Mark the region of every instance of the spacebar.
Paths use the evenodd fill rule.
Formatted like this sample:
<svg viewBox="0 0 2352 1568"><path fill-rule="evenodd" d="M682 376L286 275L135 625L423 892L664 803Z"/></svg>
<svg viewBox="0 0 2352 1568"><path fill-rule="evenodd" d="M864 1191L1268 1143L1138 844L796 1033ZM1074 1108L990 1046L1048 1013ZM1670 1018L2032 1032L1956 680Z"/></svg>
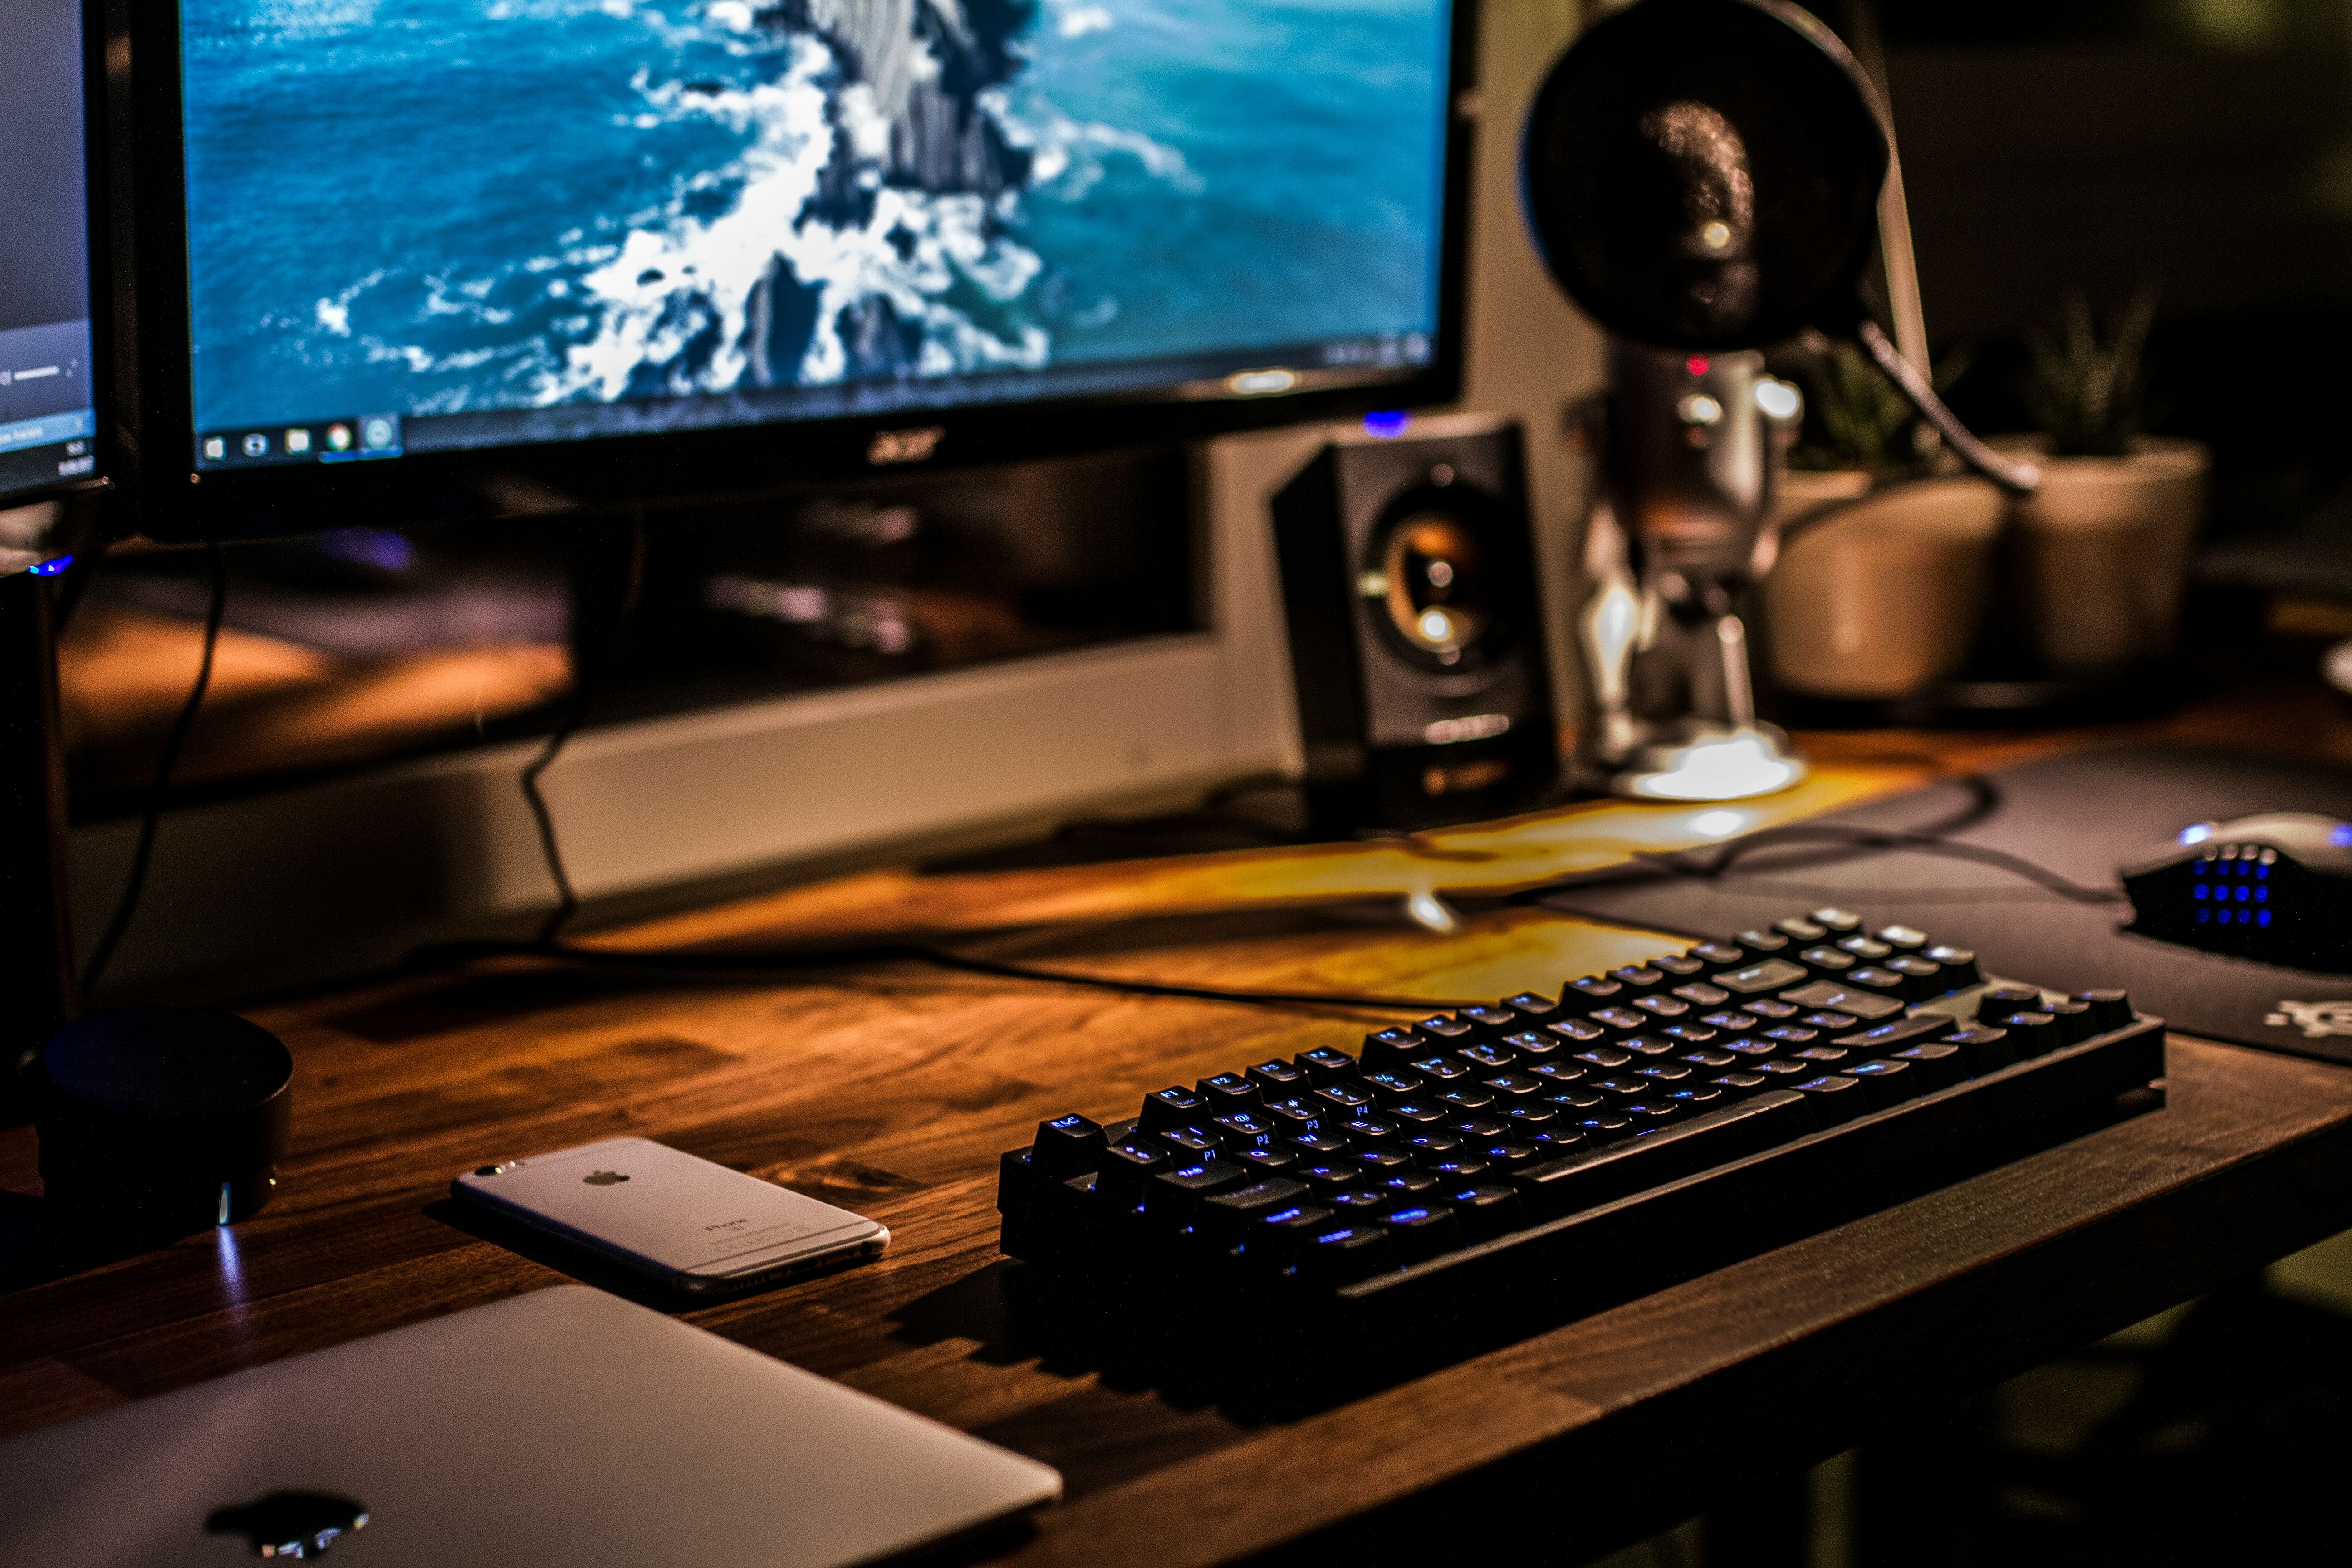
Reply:
<svg viewBox="0 0 2352 1568"><path fill-rule="evenodd" d="M1512 1178L1525 1198L1546 1218L1580 1211L1721 1164L1788 1141L1813 1130L1801 1094L1780 1089L1756 1096L1657 1131L1526 1168Z"/></svg>

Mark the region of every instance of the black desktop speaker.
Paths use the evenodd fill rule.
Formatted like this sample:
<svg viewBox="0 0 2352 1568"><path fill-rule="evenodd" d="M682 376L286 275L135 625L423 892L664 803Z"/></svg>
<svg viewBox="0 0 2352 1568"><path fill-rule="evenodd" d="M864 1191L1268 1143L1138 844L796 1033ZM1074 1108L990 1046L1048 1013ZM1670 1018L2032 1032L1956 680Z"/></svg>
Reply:
<svg viewBox="0 0 2352 1568"><path fill-rule="evenodd" d="M1420 422L1389 437L1368 430L1332 442L1274 498L1273 509L1312 818L1320 832L1376 826L1410 829L1498 815L1537 803L1556 782L1559 762L1519 428L1514 421L1482 416L1453 416Z"/></svg>
<svg viewBox="0 0 2352 1568"><path fill-rule="evenodd" d="M153 1006L92 1014L66 1026L46 1044L34 1074L39 1171L45 1182L43 1228L52 1245L68 1251L148 1247L247 1216L267 1204L290 1136L291 1055L274 1034L232 1013Z"/></svg>

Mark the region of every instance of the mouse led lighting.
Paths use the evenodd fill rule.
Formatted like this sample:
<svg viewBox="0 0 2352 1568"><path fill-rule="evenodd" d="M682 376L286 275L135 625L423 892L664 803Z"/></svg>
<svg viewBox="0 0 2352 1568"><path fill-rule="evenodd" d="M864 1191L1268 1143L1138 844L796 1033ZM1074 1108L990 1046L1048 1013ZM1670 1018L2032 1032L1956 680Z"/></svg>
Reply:
<svg viewBox="0 0 2352 1568"><path fill-rule="evenodd" d="M2282 812L2192 825L2164 844L2118 868L2136 915L2130 929L2141 936L2280 964L2332 973L2352 972L2352 825L2312 814Z"/></svg>

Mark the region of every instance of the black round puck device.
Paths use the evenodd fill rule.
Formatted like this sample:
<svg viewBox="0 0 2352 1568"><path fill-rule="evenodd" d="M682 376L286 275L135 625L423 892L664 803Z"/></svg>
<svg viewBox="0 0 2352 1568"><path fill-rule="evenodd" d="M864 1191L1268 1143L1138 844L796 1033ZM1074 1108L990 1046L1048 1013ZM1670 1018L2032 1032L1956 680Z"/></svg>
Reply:
<svg viewBox="0 0 2352 1568"><path fill-rule="evenodd" d="M92 1015L61 1028L45 1046L34 1079L40 1171L45 1184L44 1228L64 1237L167 1239L248 1216L266 1204L290 1133L290 1055L277 1036L232 1013L203 1009L135 1007Z"/></svg>

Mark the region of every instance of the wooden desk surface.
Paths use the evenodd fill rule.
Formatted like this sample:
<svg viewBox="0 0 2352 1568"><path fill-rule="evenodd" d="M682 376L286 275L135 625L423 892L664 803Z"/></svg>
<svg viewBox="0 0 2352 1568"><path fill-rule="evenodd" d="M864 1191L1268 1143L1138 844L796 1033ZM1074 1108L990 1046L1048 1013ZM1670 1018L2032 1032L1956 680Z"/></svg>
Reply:
<svg viewBox="0 0 2352 1568"><path fill-rule="evenodd" d="M1062 1110L1123 1114L1150 1089L1272 1055L1359 1039L1364 1017L1141 998L892 967L772 983L667 986L513 967L398 981L256 1010L296 1054L296 1138L275 1203L253 1220L139 1258L0 1295L0 1433L27 1429L263 1362L556 1282L561 1274L449 1224L437 1202L457 1169L618 1133L643 1134L854 1206L889 1224L898 1240L879 1263L689 1314L690 1321L1059 1466L1069 1500L1010 1554L1026 1562L1178 1564L1230 1561L1301 1540L1402 1542L1497 1477L1541 1478L1548 1519L1570 1546L1599 1550L1705 1505L1717 1466L1623 1459L1758 1453L1790 1466L1834 1451L1909 1405L1984 1385L2352 1224L2352 1070L2175 1037L2166 1109L1355 1403L1262 1426L1039 1355L1007 1309L1012 1266L995 1251L994 1157ZM1293 858L1317 893L1384 891L1382 901L1308 907L1271 854L1244 863L1253 896L1223 900L1197 865L1168 864L924 884L904 876L833 884L610 938L622 944L822 930L1005 928L1083 914L1097 923L993 931L977 950L1156 978L1478 997L1593 971L1661 950L1663 940L1520 910L1475 919L1441 938L1398 920L1390 872L1484 866L1444 839ZM2010 756L2011 742L1904 737L1815 741L1816 755L1853 759L1786 809L1812 809L1906 784L1932 765ZM1611 805L1541 827L1569 857L1672 839L1661 809ZM31 1131L0 1130L0 1226L37 1190ZM2211 710L2158 730L2226 740L2240 720Z"/></svg>

